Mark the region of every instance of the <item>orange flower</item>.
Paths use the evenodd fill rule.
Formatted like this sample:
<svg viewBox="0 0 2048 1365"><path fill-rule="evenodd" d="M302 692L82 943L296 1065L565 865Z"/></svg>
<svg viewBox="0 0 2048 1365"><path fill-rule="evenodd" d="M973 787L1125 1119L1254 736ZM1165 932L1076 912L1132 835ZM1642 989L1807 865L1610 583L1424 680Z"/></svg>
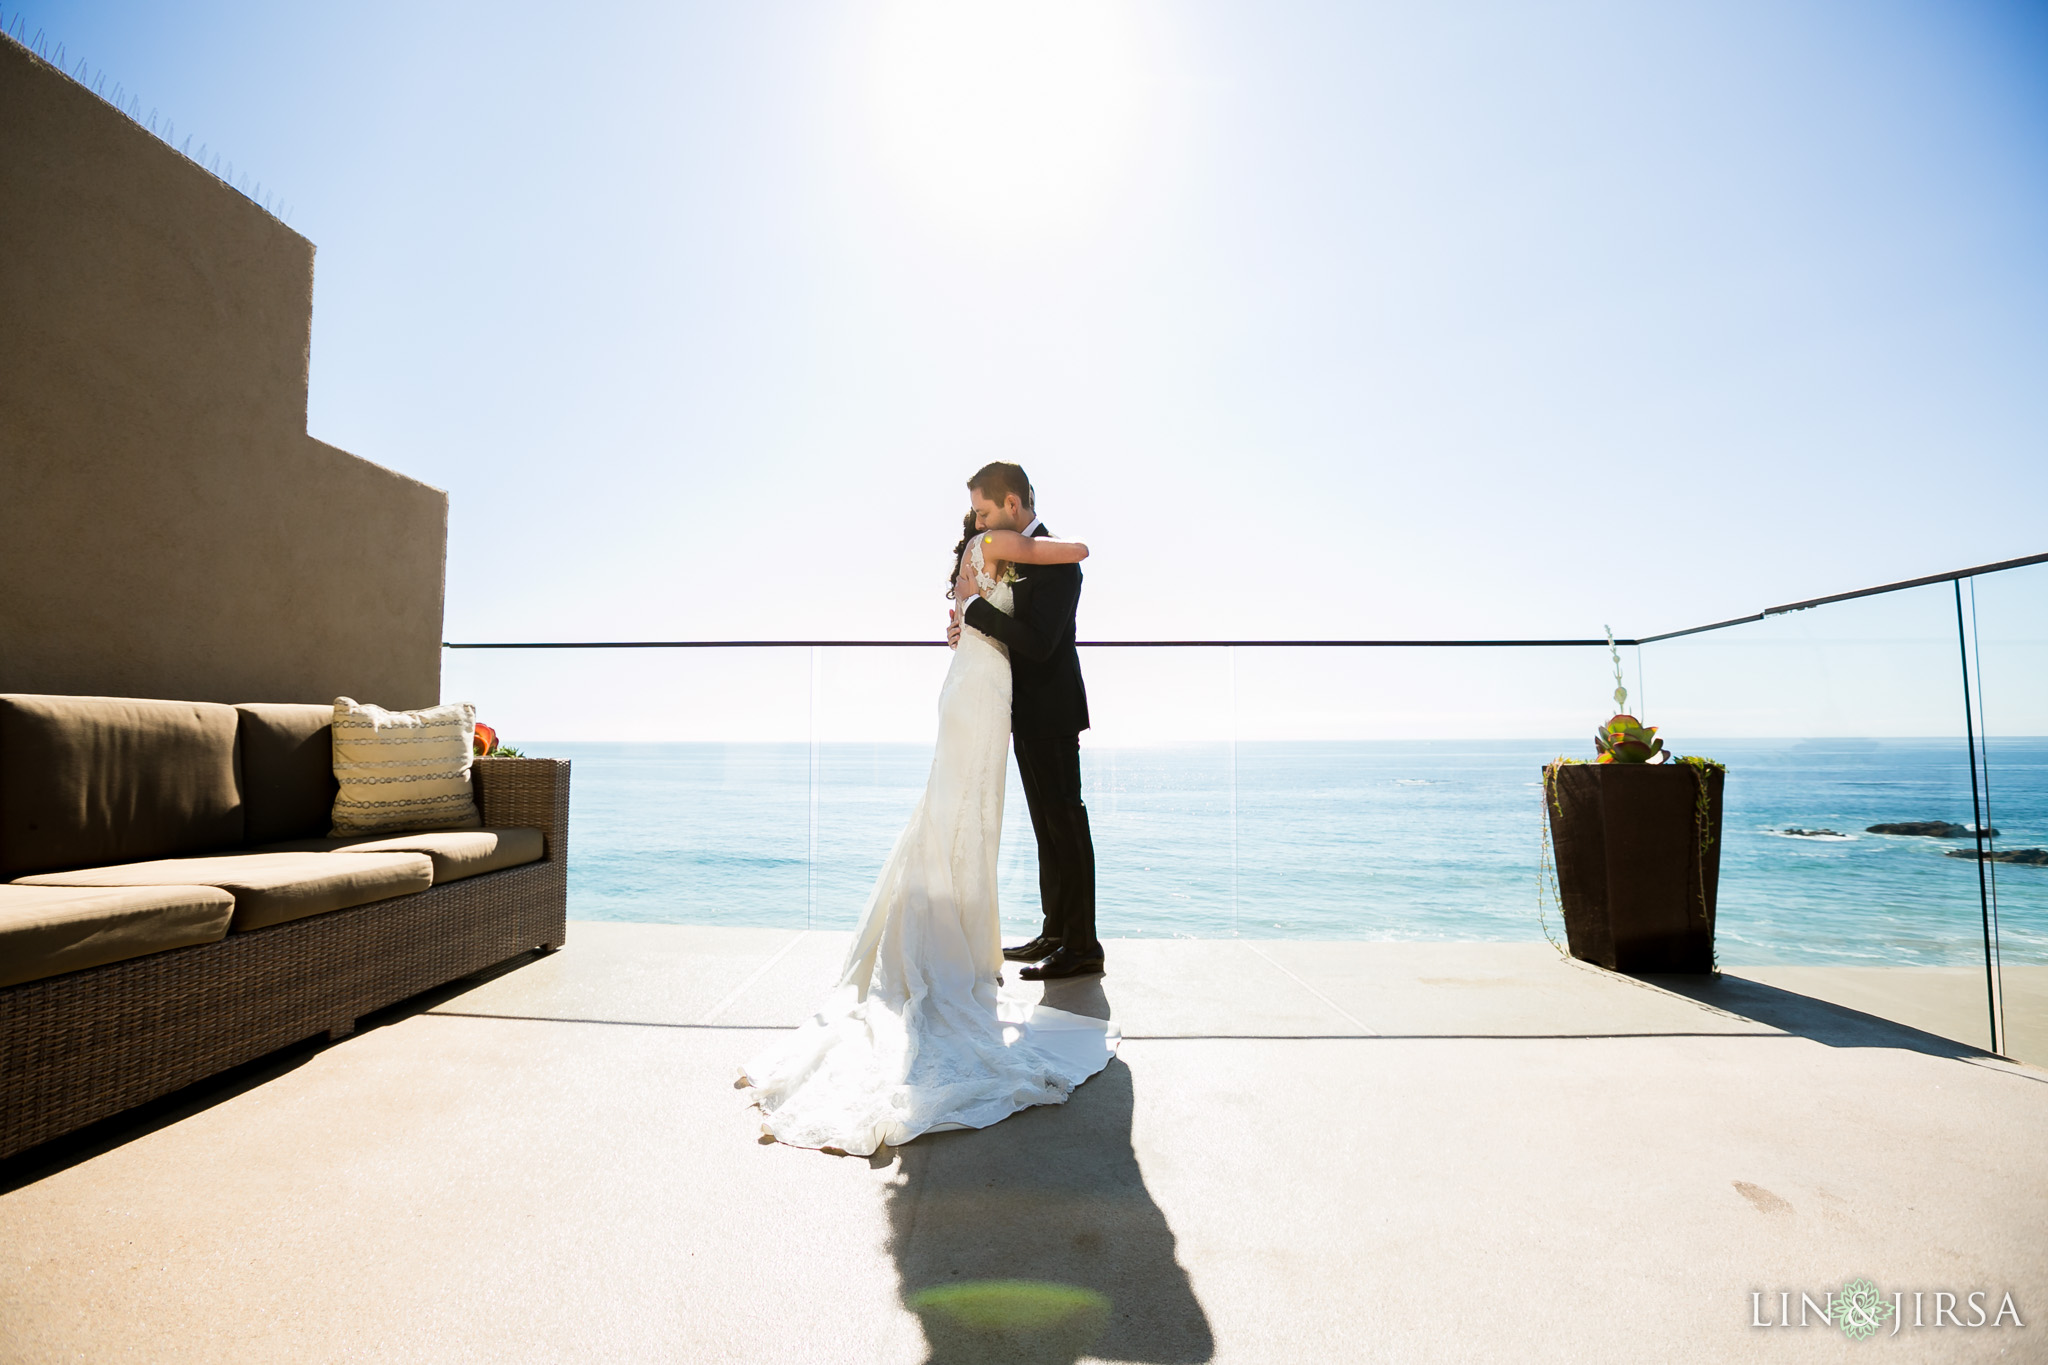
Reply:
<svg viewBox="0 0 2048 1365"><path fill-rule="evenodd" d="M489 756L498 746L497 736L494 729L486 724L479 722L474 726L473 753L478 756Z"/></svg>

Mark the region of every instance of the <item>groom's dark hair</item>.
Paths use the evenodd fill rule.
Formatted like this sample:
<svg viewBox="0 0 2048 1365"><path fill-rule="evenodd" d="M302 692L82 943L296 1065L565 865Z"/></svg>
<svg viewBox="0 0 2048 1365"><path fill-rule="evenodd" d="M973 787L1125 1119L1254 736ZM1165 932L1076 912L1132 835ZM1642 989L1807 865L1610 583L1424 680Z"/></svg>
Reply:
<svg viewBox="0 0 2048 1365"><path fill-rule="evenodd" d="M1035 510L1035 497L1033 488L1023 468L1017 464L999 461L987 464L969 479L967 485L971 491L979 493L993 502L1000 504L1010 494L1016 495L1022 507L1028 510Z"/></svg>

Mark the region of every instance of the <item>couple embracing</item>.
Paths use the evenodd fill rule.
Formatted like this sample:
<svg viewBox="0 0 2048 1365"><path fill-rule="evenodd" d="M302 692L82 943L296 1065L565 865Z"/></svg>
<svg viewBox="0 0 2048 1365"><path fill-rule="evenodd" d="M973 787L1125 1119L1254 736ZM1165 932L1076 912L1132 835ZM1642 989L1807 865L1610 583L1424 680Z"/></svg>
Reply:
<svg viewBox="0 0 2048 1365"><path fill-rule="evenodd" d="M949 639L955 650L940 694L937 744L927 787L879 876L833 992L791 1039L748 1064L742 1078L764 1116L763 1131L786 1143L864 1155L936 1130L985 1127L1025 1107L1059 1103L1114 1055L1120 1032L1105 1021L1069 1013L1004 991L1003 960L1022 962L1021 978L1043 980L1100 973L1105 963L1095 932L1094 855L1080 779L1078 734L1089 722L1074 633L1085 544L1053 538L1036 516L1033 488L1018 465L994 462L968 480L972 506L955 552ZM997 882L1008 738L1010 731L1037 841L1044 920L1037 938L1007 950L1001 945Z"/></svg>

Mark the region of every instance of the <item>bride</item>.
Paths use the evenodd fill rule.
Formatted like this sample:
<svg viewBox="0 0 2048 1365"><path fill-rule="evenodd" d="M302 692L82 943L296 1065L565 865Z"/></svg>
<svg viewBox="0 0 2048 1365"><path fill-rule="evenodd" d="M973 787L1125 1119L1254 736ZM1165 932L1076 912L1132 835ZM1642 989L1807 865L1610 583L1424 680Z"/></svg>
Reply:
<svg viewBox="0 0 2048 1365"><path fill-rule="evenodd" d="M741 1078L764 1116L763 1131L786 1144L864 1155L936 1130L986 1127L1028 1106L1063 1103L1074 1087L1106 1066L1121 1036L1113 1024L1000 994L1002 957L996 884L1011 711L1011 673L1004 645L964 626L940 693L936 751L926 789L878 878L834 990L794 1036L748 1063ZM1012 613L1013 566L1076 563L1088 556L1085 544L1004 530L980 531L969 513L955 557L955 601L975 591L1001 612Z"/></svg>

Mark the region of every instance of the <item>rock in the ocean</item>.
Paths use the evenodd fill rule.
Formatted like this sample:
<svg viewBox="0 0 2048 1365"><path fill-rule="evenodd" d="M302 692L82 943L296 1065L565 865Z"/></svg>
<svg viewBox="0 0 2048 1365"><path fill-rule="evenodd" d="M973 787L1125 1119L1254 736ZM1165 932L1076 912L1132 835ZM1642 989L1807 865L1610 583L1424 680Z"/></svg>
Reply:
<svg viewBox="0 0 2048 1365"><path fill-rule="evenodd" d="M1914 821L1872 825L1865 832L1893 835L1924 836L1946 838L1970 837L1974 832L1969 826L1941 821ZM1987 837L1995 837L2000 831L1988 828L1984 832Z"/></svg>
<svg viewBox="0 0 2048 1365"><path fill-rule="evenodd" d="M2032 866L2048 867L2048 849L2028 848L1988 851L1983 856L1986 861ZM1972 859L1978 856L1974 848L1945 850L1945 855L1950 857Z"/></svg>
<svg viewBox="0 0 2048 1365"><path fill-rule="evenodd" d="M1810 837L1830 837L1839 838L1848 837L1830 829L1807 829L1795 827L1788 827L1781 832L1787 836Z"/></svg>

